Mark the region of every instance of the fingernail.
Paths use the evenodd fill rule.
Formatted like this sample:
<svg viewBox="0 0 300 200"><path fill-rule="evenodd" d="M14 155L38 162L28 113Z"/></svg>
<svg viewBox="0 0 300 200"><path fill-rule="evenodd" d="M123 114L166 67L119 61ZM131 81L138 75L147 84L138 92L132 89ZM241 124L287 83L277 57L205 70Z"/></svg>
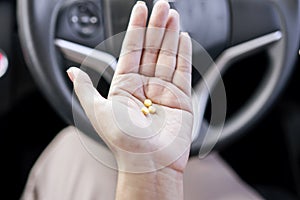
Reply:
<svg viewBox="0 0 300 200"><path fill-rule="evenodd" d="M137 1L136 4L145 5L147 4L143 1Z"/></svg>
<svg viewBox="0 0 300 200"><path fill-rule="evenodd" d="M152 4L155 4L160 1L164 1L169 3L169 0L154 0L154 3Z"/></svg>
<svg viewBox="0 0 300 200"><path fill-rule="evenodd" d="M181 32L182 35L189 37L190 36L188 32Z"/></svg>
<svg viewBox="0 0 300 200"><path fill-rule="evenodd" d="M170 7L170 5L168 0L158 0L154 2L154 6L158 5L163 4L163 3L168 5L169 9Z"/></svg>
<svg viewBox="0 0 300 200"><path fill-rule="evenodd" d="M74 79L74 74L71 68L70 68L66 71L67 73L69 78L73 83Z"/></svg>

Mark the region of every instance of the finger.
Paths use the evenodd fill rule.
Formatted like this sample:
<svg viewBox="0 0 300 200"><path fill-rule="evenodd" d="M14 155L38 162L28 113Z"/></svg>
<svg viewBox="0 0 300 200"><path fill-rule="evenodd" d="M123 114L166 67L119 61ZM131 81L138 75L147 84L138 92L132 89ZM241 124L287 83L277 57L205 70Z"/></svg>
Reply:
<svg viewBox="0 0 300 200"><path fill-rule="evenodd" d="M101 113L105 108L107 101L106 99L102 97L92 84L91 80L87 74L81 70L75 67L71 67L67 72L74 85L74 90L79 100L81 105L87 116L96 130L99 130L98 127L102 125L97 121L96 111ZM102 134L103 134L102 131L97 133Z"/></svg>
<svg viewBox="0 0 300 200"><path fill-rule="evenodd" d="M145 31L146 24L148 12L146 5L143 1L138 1L134 7L132 11L131 16L125 37L124 39L120 56L118 63L118 66L116 70L116 74L133 73L137 73L139 70L139 66L142 52L143 48Z"/></svg>
<svg viewBox="0 0 300 200"><path fill-rule="evenodd" d="M191 39L188 33L181 33L180 35L178 51L177 62L176 67L173 78L173 84L175 85L185 93L190 96L191 94L191 87L192 59L192 46Z"/></svg>
<svg viewBox="0 0 300 200"><path fill-rule="evenodd" d="M166 23L167 23L168 15L170 7L169 3L166 1L161 1L163 0L159 1L154 5L153 9L146 32L145 40L144 45L144 49L141 61L140 71L139 72L143 75L152 77L155 73L155 66L157 61L158 55L162 42L164 35Z"/></svg>
<svg viewBox="0 0 300 200"><path fill-rule="evenodd" d="M173 74L176 66L176 58L178 49L179 31L179 16L178 12L172 9L173 10L170 10L168 19L166 27L165 35L163 41L162 47L161 48L156 66L155 73L155 77L157 77L169 82L172 81Z"/></svg>

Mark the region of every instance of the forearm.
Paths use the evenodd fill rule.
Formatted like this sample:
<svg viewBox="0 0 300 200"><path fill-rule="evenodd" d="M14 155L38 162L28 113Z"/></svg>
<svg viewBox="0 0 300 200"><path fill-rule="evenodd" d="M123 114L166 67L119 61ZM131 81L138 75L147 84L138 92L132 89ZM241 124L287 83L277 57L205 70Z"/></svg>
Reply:
<svg viewBox="0 0 300 200"><path fill-rule="evenodd" d="M150 199L165 200L171 199L182 200L183 198L183 174L175 170L169 168L165 168L155 172L138 174L129 173L123 172L119 172L118 178L118 182L116 194L116 200L146 200Z"/></svg>

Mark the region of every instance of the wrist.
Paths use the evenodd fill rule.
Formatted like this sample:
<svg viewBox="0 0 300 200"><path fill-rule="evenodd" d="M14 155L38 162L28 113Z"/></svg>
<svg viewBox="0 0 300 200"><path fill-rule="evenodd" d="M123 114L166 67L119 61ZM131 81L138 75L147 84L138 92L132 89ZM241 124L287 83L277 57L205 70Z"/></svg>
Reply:
<svg viewBox="0 0 300 200"><path fill-rule="evenodd" d="M173 169L167 167L160 170L154 172L144 173L129 173L120 171L118 175L118 183L116 199L139 199L143 200L150 199L165 199L163 200L172 199L183 199L183 173Z"/></svg>

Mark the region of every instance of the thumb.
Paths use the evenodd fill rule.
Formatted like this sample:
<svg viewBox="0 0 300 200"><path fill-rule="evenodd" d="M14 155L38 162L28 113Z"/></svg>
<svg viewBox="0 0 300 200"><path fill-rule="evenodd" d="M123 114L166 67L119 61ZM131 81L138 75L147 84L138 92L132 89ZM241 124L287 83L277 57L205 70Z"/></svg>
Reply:
<svg viewBox="0 0 300 200"><path fill-rule="evenodd" d="M93 84L89 76L84 72L78 68L76 67L72 67L67 70L67 73L74 86L74 90L79 100L81 105L87 116L96 130L97 130L98 134L102 134L103 133L99 133L99 124L99 120L97 120L97 116L102 113L102 115L104 111L107 103L107 100L100 95L100 94L93 85Z"/></svg>

